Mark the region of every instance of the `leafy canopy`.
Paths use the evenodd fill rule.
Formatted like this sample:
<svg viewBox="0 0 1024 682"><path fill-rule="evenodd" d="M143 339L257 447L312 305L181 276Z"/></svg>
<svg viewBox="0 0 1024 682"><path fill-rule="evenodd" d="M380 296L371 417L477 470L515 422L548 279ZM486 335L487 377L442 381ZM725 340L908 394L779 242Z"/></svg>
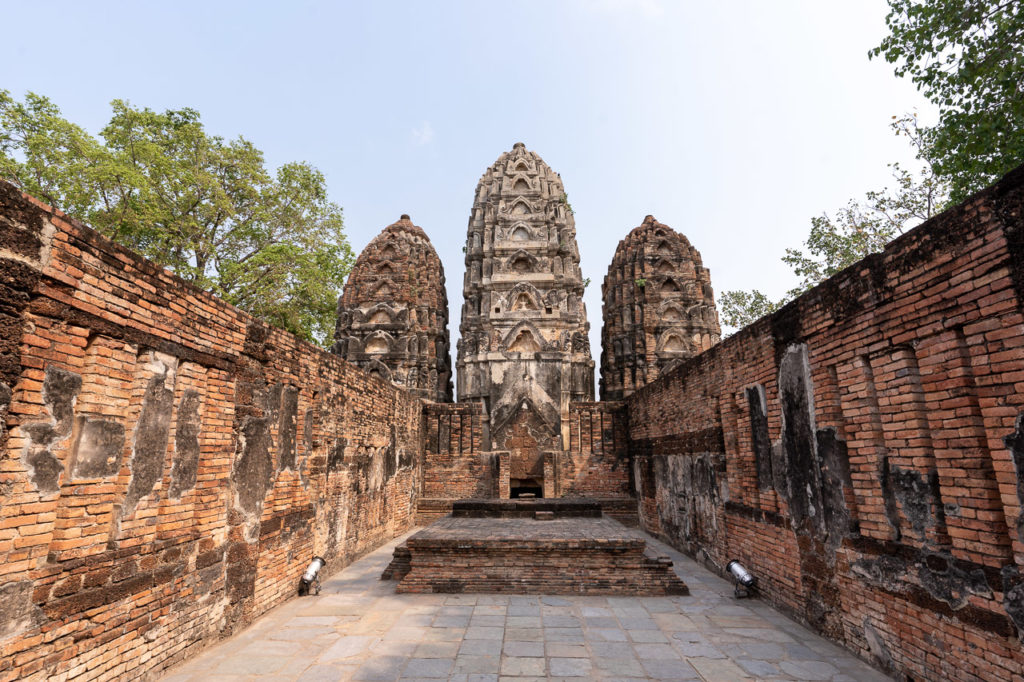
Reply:
<svg viewBox="0 0 1024 682"><path fill-rule="evenodd" d="M29 92L21 103L6 91L0 91L0 174L27 192L85 221L103 233L173 271L182 278L305 339L327 344L333 331L336 299L354 257L344 234L341 208L328 200L324 176L306 162L289 162L272 173L266 169L262 152L242 137L228 141L205 132L198 113L190 108L159 113L115 99L112 118L98 141L78 126L65 120L50 99Z"/></svg>
<svg viewBox="0 0 1024 682"><path fill-rule="evenodd" d="M783 259L802 280L782 301L773 302L759 292L726 292L722 297L722 317L727 326L742 327L870 253L878 251L909 224L929 218L946 203L959 203L1024 162L1024 5L1018 0L890 0L886 21L890 34L868 53L870 58L881 57L895 65L896 76L908 76L938 108L938 123L929 127L919 126L916 116L904 116L894 124L898 132L908 135L926 169L916 176L893 164L896 187L893 191L869 192L863 201L852 201L833 216L826 214L812 219L812 228L805 245L807 252L788 248Z"/></svg>
<svg viewBox="0 0 1024 682"><path fill-rule="evenodd" d="M869 53L869 57L881 56L894 65L897 76L909 76L917 86L939 109L939 123L924 131L928 159L938 175L950 181L952 202L959 203L970 194L987 186L1024 161L1024 5L1017 0L889 0L890 11L885 19L891 34Z"/></svg>
<svg viewBox="0 0 1024 682"><path fill-rule="evenodd" d="M915 175L898 164L890 164L895 183L894 187L866 193L862 200L852 200L831 215L827 213L811 218L811 229L803 249L787 248L782 259L800 279L800 283L777 302L758 291L726 291L720 301L723 322L730 328L741 328L776 310L787 302L869 255L883 250L886 244L907 229L926 220L943 208L947 201L948 184L926 165ZM895 120L891 125L897 135L906 135L918 150L924 143L916 115L910 114Z"/></svg>
<svg viewBox="0 0 1024 682"><path fill-rule="evenodd" d="M722 293L718 301L721 312L721 319L725 326L740 329L773 312L783 305L784 301L775 302L757 289L749 291L732 290Z"/></svg>

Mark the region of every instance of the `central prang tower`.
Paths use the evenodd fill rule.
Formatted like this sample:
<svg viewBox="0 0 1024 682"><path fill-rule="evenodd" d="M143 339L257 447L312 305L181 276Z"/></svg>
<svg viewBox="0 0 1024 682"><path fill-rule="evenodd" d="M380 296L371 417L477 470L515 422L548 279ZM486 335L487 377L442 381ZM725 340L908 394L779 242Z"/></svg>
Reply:
<svg viewBox="0 0 1024 682"><path fill-rule="evenodd" d="M536 469L535 455L567 449L569 402L593 400L594 363L591 357L574 219L560 177L538 155L516 142L511 152L503 153L483 175L477 187L467 233L463 303L457 358L458 401L482 401L489 419L490 450L510 450L512 486L533 487Z"/></svg>

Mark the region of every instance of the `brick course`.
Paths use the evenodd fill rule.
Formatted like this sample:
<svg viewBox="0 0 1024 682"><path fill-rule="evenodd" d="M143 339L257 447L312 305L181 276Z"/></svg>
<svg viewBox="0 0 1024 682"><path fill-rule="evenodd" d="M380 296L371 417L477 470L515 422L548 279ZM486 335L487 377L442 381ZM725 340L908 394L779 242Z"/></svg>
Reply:
<svg viewBox="0 0 1024 682"><path fill-rule="evenodd" d="M61 214L0 183L0 678L81 680L150 677L296 593L298 578L313 553L326 557L328 574L411 526L414 514L434 518L463 496L508 496L513 468L541 468L545 496L594 497L624 519L633 493L642 527L719 569L737 557L760 579L761 595L867 659L914 679L1011 679L1024 676L1024 310L1024 174L1024 167L784 307L616 403L567 402L556 444L535 441L529 457L489 449L490 421L480 404L428 404L202 292ZM530 422L507 425L514 437L530 437Z"/></svg>
<svg viewBox="0 0 1024 682"><path fill-rule="evenodd" d="M61 214L0 183L0 495L0 680L89 680L149 677L295 594L301 574L314 553L326 557L328 574L410 527L420 486L420 400L191 286Z"/></svg>
<svg viewBox="0 0 1024 682"><path fill-rule="evenodd" d="M453 500L480 497L508 497L510 472L509 452L481 450L488 417L479 402L424 405L424 423L423 484L417 517L420 522L429 522L449 512ZM540 466L544 466L545 497L587 497L604 501L608 513L621 521L635 524L625 404L615 402L570 402L568 420L569 450L554 450L540 453Z"/></svg>
<svg viewBox="0 0 1024 682"><path fill-rule="evenodd" d="M672 561L649 548L642 535L600 515L599 507L592 505L598 516L583 516L581 511L532 512L537 518L524 518L511 511L490 510L499 517L461 515L444 518L412 536L395 553L395 558L381 578L401 580L395 589L400 593L438 593L484 592L528 594L660 595L689 593L687 587L672 570ZM539 521L543 513L551 515Z"/></svg>
<svg viewBox="0 0 1024 682"><path fill-rule="evenodd" d="M721 567L736 557L760 580L763 596L858 653L913 679L1012 679L1024 676L1024 585L1020 573L1024 551L1024 167L992 187L897 239L881 253L869 257L626 399L642 525L695 557Z"/></svg>

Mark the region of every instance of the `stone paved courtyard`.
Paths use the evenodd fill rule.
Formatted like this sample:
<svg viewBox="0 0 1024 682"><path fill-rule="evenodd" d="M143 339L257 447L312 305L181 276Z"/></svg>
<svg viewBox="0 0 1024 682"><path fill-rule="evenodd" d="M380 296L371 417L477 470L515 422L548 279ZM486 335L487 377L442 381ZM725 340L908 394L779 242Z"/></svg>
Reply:
<svg viewBox="0 0 1024 682"><path fill-rule="evenodd" d="M672 557L677 571L690 587L691 596L646 598L477 595L397 595L393 583L378 580L402 536L326 580L321 595L296 598L266 614L248 628L169 672L163 682L236 681L434 680L487 681L555 679L592 680L888 680L886 676L756 599L735 600L729 584L652 537L648 543Z"/></svg>

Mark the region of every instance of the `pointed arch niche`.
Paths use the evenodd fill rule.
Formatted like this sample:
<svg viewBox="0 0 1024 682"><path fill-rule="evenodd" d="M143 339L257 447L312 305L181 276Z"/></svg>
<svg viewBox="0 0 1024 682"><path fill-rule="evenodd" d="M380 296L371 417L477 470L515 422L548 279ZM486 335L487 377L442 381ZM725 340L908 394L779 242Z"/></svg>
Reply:
<svg viewBox="0 0 1024 682"><path fill-rule="evenodd" d="M520 224L515 226L510 234L510 241L528 241L532 238L526 225Z"/></svg>
<svg viewBox="0 0 1024 682"><path fill-rule="evenodd" d="M520 200L514 203L510 212L511 216L528 216L532 214L532 212L527 202Z"/></svg>
<svg viewBox="0 0 1024 682"><path fill-rule="evenodd" d="M544 340L538 329L530 321L522 321L513 328L504 339L504 347L510 352L531 353L543 350L544 346Z"/></svg>
<svg viewBox="0 0 1024 682"><path fill-rule="evenodd" d="M508 265L508 271L519 274L524 274L536 271L538 264L536 257L524 250L520 249L509 258Z"/></svg>
<svg viewBox="0 0 1024 682"><path fill-rule="evenodd" d="M661 313L661 323L676 323L681 322L688 318L678 306L669 306Z"/></svg>
<svg viewBox="0 0 1024 682"><path fill-rule="evenodd" d="M538 310L540 309L533 297L528 293L524 291L520 291L514 298L510 308L511 311Z"/></svg>
<svg viewBox="0 0 1024 682"><path fill-rule="evenodd" d="M510 352L531 353L540 351L541 347L533 333L527 328L523 328L518 331L508 349Z"/></svg>
<svg viewBox="0 0 1024 682"><path fill-rule="evenodd" d="M668 353L672 354L683 353L692 353L692 347L688 340L684 331L680 329L671 329L662 335L658 344L658 351L662 353Z"/></svg>

